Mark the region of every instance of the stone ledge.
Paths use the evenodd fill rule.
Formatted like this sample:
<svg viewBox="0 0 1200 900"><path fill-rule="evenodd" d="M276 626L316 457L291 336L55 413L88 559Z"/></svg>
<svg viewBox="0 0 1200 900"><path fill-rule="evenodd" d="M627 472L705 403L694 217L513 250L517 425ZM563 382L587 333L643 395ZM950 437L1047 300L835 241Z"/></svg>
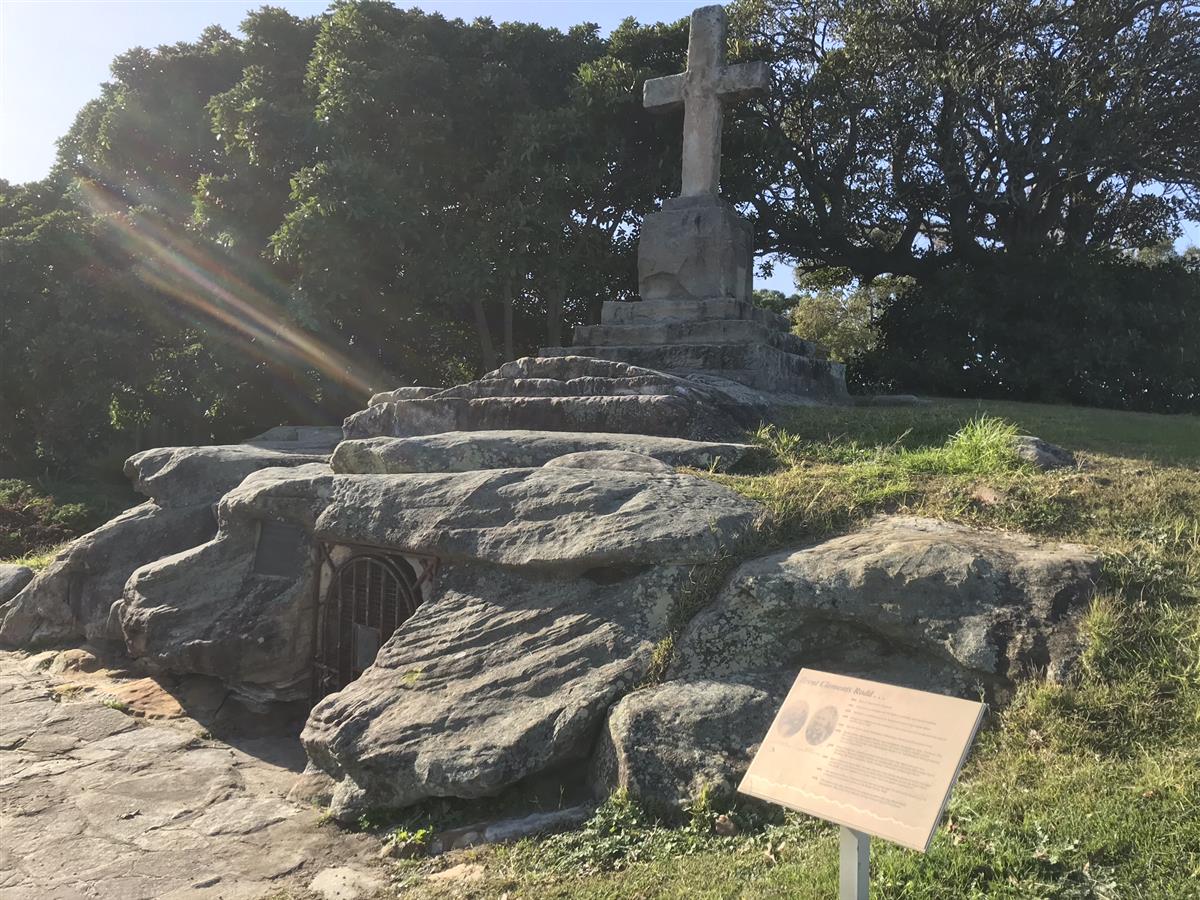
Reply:
<svg viewBox="0 0 1200 900"><path fill-rule="evenodd" d="M404 437L458 431L507 430L537 430L585 432L630 433L699 439L733 436L752 424L728 410L717 416L718 410L683 397L658 395L598 397L592 396L542 397L437 398L380 404L348 418L344 428L346 438L385 436Z"/></svg>
<svg viewBox="0 0 1200 900"><path fill-rule="evenodd" d="M540 351L544 357L579 355L623 362L635 366L657 365L660 370L676 375L700 374L717 376L772 394L795 394L817 401L832 403L849 403L843 364L790 353L766 344L675 344L623 346L549 347Z"/></svg>
<svg viewBox="0 0 1200 900"><path fill-rule="evenodd" d="M330 465L336 474L401 474L435 472L459 472L492 469L542 466L556 459L583 451L618 451L641 454L672 466L727 469L755 450L752 445L737 443L696 442L671 437L550 431L477 431L448 433L403 438L385 437L344 441L336 450Z"/></svg>
<svg viewBox="0 0 1200 900"><path fill-rule="evenodd" d="M791 322L785 317L747 302L728 298L717 297L697 300L644 300L636 302L616 301L604 301L601 310L601 324L610 325L632 324L643 321L675 320L730 319L751 320L779 330L789 330Z"/></svg>
<svg viewBox="0 0 1200 900"><path fill-rule="evenodd" d="M585 326L578 326L575 330L574 343L579 346L636 346L640 345L758 343L766 344L787 352L819 359L828 359L828 352L818 345L781 330L754 320L736 319L647 320L632 323Z"/></svg>

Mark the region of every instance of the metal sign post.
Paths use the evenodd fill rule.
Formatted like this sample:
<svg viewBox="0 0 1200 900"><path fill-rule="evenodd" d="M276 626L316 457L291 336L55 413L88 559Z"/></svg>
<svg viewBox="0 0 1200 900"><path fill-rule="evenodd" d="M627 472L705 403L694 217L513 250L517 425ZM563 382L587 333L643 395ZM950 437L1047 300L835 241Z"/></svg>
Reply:
<svg viewBox="0 0 1200 900"><path fill-rule="evenodd" d="M877 837L926 853L951 795L951 791L986 709L983 703L805 668L798 675L738 787L739 792L837 823L840 827L839 900L868 900L870 837Z"/></svg>
<svg viewBox="0 0 1200 900"><path fill-rule="evenodd" d="M839 900L868 900L869 890L870 835L842 826L840 830L840 853Z"/></svg>

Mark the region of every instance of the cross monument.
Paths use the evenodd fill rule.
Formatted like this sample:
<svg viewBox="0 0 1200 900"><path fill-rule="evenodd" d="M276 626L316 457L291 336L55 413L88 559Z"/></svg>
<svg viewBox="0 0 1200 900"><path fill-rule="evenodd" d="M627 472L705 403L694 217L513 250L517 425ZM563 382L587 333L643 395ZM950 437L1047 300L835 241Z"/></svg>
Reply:
<svg viewBox="0 0 1200 900"><path fill-rule="evenodd" d="M643 106L650 111L683 110L682 180L679 196L664 199L660 209L643 217L638 242L638 302L604 301L599 324L576 326L573 346L542 348L542 356L580 356L605 359L725 385L740 385L785 399L779 402L842 402L846 396L843 365L829 360L825 350L790 333L791 320L753 305L754 237L752 223L719 195L723 104L767 89L770 69L763 61L726 66L726 15L721 5L698 8L691 15L686 72L648 80L643 87Z"/></svg>
<svg viewBox="0 0 1200 900"><path fill-rule="evenodd" d="M645 81L642 105L647 109L666 112L684 108L683 164L681 197L717 195L719 187L723 101L743 98L767 90L770 70L765 62L754 62L730 66L725 65L727 29L724 7L717 5L696 9L691 16L686 72Z"/></svg>

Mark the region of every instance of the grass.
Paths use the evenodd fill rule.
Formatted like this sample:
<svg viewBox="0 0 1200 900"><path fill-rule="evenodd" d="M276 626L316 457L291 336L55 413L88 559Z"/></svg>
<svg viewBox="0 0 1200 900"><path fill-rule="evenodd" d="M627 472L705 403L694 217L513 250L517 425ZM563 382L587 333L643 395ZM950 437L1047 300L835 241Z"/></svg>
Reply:
<svg viewBox="0 0 1200 900"><path fill-rule="evenodd" d="M782 429L763 429L756 437L776 462L755 472L731 475L703 474L761 502L769 513L763 544L789 547L843 533L880 511L919 514L1091 544L1104 553L1104 584L1086 620L1086 649L1077 679L1069 685L1027 684L978 739L931 849L923 856L877 841L872 853L872 897L932 900L967 898L1200 898L1200 419L1009 403L947 401L923 408L804 410ZM468 852L486 870L483 880L423 886L422 875L463 859L397 862L405 896L628 898L826 897L836 896L836 830L810 818L741 807L728 812L743 830L731 838L713 834L714 811L700 797L688 822L670 827L654 819L626 797L616 795L579 832ZM1078 452L1080 468L1044 473L1022 464L1011 452L1011 436L1028 432Z"/></svg>

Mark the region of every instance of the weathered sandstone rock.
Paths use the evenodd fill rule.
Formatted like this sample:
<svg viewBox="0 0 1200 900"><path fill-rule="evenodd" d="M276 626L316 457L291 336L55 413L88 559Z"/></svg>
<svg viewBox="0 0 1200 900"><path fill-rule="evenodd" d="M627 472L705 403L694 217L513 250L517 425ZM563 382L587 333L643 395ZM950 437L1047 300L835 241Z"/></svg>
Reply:
<svg viewBox="0 0 1200 900"><path fill-rule="evenodd" d="M269 445L242 444L200 447L173 447L148 450L131 456L125 463L124 471L138 492L150 497L161 507L181 507L215 503L219 498L242 482L247 475L264 468L285 467L326 462L336 443L332 442L321 452L294 452Z"/></svg>
<svg viewBox="0 0 1200 900"><path fill-rule="evenodd" d="M339 780L332 807L339 817L352 818L369 805L407 805L431 796L482 797L568 759L584 759L608 707L647 674L656 642L666 635L671 611L693 586L697 572L752 528L758 507L718 485L689 476L559 468L542 468L412 476L335 476L330 486L330 504L317 520L316 533L326 541L351 536L379 545L403 545L442 559L430 597L382 648L373 666L343 690L324 699L312 712L302 739L312 760Z"/></svg>
<svg viewBox="0 0 1200 900"><path fill-rule="evenodd" d="M325 464L308 464L297 467L259 470L223 498L218 506L219 529L211 541L194 543L184 552L156 557L131 575L114 612L131 655L145 659L161 669L178 674L206 674L221 678L241 695L252 700L292 700L306 697L311 673L313 620L312 574L314 565L310 535L317 516L327 503L332 474ZM256 558L258 537L266 522L290 529L291 544L280 549L290 556L287 576L263 568Z"/></svg>
<svg viewBox="0 0 1200 900"><path fill-rule="evenodd" d="M713 603L694 618L679 639L667 683L623 698L610 712L592 776L601 793L622 785L649 802L678 807L707 784L720 795L736 784L798 669L810 667L962 696L986 695L994 703L1004 703L1020 678L1043 675L1058 680L1068 676L1081 648L1077 625L1094 591L1100 561L1092 549L1043 543L1023 535L979 530L929 519L897 516L878 518L859 531L797 551L785 551L742 564Z"/></svg>
<svg viewBox="0 0 1200 900"><path fill-rule="evenodd" d="M109 615L133 572L140 567L209 541L216 527L212 506L250 473L266 468L283 468L325 461L340 437L340 428L280 425L242 444L201 447L158 448L133 455L124 466L136 489L153 500L133 508L72 543L6 605L0 600L0 645L29 646L73 639L122 639L120 623Z"/></svg>
<svg viewBox="0 0 1200 900"><path fill-rule="evenodd" d="M581 356L563 355L548 357L529 357L510 362L477 380L418 399L393 399L375 404L349 417L343 425L346 438L429 435L455 431L527 430L643 434L706 440L731 436L757 424L763 410L742 405L719 389L650 369Z"/></svg>
<svg viewBox="0 0 1200 900"><path fill-rule="evenodd" d="M26 566L11 564L0 564L0 607L17 595L34 577L33 571Z"/></svg>
<svg viewBox="0 0 1200 900"><path fill-rule="evenodd" d="M684 677L728 677L763 668L797 669L818 659L825 663L841 659L845 668L866 667L903 677L907 659L946 669L947 681L930 687L948 692L1007 689L1020 677L1044 673L1053 679L1065 676L1078 655L1077 623L1093 593L1099 570L1098 554L1083 546L1045 544L1023 535L975 529L936 520L896 515L877 519L858 531L799 551L786 551L741 565L716 602L693 620L680 641L677 674Z"/></svg>
<svg viewBox="0 0 1200 900"><path fill-rule="evenodd" d="M672 467L647 455L614 450L600 450L598 451L582 451L557 457L544 464L549 468L608 469L613 471L659 473L669 473L673 471Z"/></svg>
<svg viewBox="0 0 1200 900"><path fill-rule="evenodd" d="M224 497L218 507L219 532L210 542L143 567L130 578L117 613L130 652L170 672L216 675L245 698L283 700L308 696L313 654L313 541L402 548L451 563L464 563L483 582L462 588L490 599L499 589L500 567L532 567L552 573L567 585L594 569L593 579L623 580L642 566L708 563L725 543L749 528L758 508L715 483L685 475L537 468L412 475L336 475L323 465L257 471ZM264 522L289 528L288 574L262 571L256 548ZM431 586L436 597L449 583L445 568ZM572 593L561 584L554 589L568 599Z"/></svg>
<svg viewBox="0 0 1200 900"><path fill-rule="evenodd" d="M1071 451L1045 441L1035 436L1021 435L1016 438L1016 452L1020 458L1043 470L1049 470L1061 468L1073 468L1076 464L1075 456Z"/></svg>
<svg viewBox="0 0 1200 900"><path fill-rule="evenodd" d="M368 407L381 403L407 399L421 399L441 391L444 388L421 386L406 386L372 395L368 402Z"/></svg>
<svg viewBox="0 0 1200 900"><path fill-rule="evenodd" d="M674 467L729 469L754 451L753 445L739 443L691 441L678 438L630 434L558 432L554 431L476 431L472 432L452 432L403 438L381 437L343 441L337 448L331 460L332 469L339 474L395 474L470 471L474 470L541 466L553 459L569 454L587 451L619 451L645 455Z"/></svg>
<svg viewBox="0 0 1200 900"><path fill-rule="evenodd" d="M592 783L601 798L621 786L646 803L669 810L680 810L707 788L713 800L732 800L738 783L768 729L786 690L769 685L698 679L671 681L629 694L610 710L593 762Z"/></svg>
<svg viewBox="0 0 1200 900"><path fill-rule="evenodd" d="M690 584L691 566L668 564L624 571L608 565L588 576L456 563L439 570L437 591L381 650L374 665L347 688L326 698L312 711L302 738L311 759L339 780L331 808L339 818L352 820L370 805L404 806L437 796L475 798L493 794L533 774L570 759L584 759L608 707L643 678L649 668L655 643L666 634L671 609Z"/></svg>
<svg viewBox="0 0 1200 900"><path fill-rule="evenodd" d="M68 546L14 598L0 608L0 645L30 647L82 637L89 639L120 638L120 632L110 620L110 608L120 599L126 579L137 567L204 542L216 530L212 512L208 505L165 509L149 501L126 511Z"/></svg>
<svg viewBox="0 0 1200 900"><path fill-rule="evenodd" d="M718 484L688 475L667 474L652 476L598 470L539 468L396 476L334 476L329 485L329 504L316 521L316 535L325 540L409 548L447 560L477 560L508 566L532 566L583 571L590 567L710 561L734 534L741 534L757 514L757 505Z"/></svg>

